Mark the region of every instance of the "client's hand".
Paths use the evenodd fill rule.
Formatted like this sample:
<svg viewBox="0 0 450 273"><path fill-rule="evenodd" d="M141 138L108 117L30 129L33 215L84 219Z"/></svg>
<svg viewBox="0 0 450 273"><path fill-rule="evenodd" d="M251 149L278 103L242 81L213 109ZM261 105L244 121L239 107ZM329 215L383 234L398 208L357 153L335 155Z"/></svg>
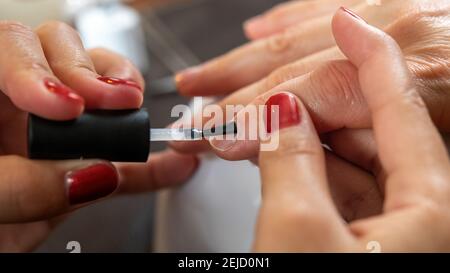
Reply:
<svg viewBox="0 0 450 273"><path fill-rule="evenodd" d="M259 96L273 89L280 90L290 90L300 97L309 109L313 111L312 116L320 133L343 128L361 128L363 119L366 126L368 119L366 105L360 100L359 83L352 70L346 63L328 63L329 60L346 59L337 47L331 47L327 50L309 55L303 51L310 48L314 53L317 49L314 41L326 38L334 42L331 32L330 18L326 21L327 35L307 24L300 23L287 32L254 42L201 66L194 75L185 77L181 73L180 92L187 95L211 95L234 92L217 103L225 111L226 105L246 105ZM429 109L433 120L440 130L450 132L450 112L445 110L450 100L447 91L450 87L450 65L448 56L450 55L450 7L446 1L404 1L382 1L382 6L368 6L362 3L363 9L357 9L370 24L379 16L390 16L390 25L382 25L384 30L396 40L402 50L419 92ZM295 1L284 4L282 8L276 8L274 13L294 13L299 21L308 18L309 14L327 10L349 1L314 0L316 1ZM182 152L198 152L208 148L205 143L196 144L180 142L172 143L172 147ZM271 54L268 48L271 40L280 39L284 37L289 45L281 51ZM256 155L255 151L251 154L233 151L218 154L228 159L249 158ZM265 68L269 69L248 81L248 77ZM298 32L303 33L298 39L288 33ZM353 39L356 47L364 41ZM254 84L242 87L246 83L256 81ZM393 11L394 6L402 11ZM282 20L283 16L273 16ZM257 53L256 48L260 48L261 53ZM326 6L325 2L335 3ZM279 57L283 62L275 61ZM204 125L209 118L204 118Z"/></svg>
<svg viewBox="0 0 450 273"><path fill-rule="evenodd" d="M313 122L304 104L291 93L275 92L265 97L268 113L278 105L280 116L280 130L268 132L272 138L279 141L278 149L271 151L260 150L259 158L262 180L262 206L260 211L254 247L255 251L367 251L368 244L375 244L383 251L449 251L450 236L447 231L450 226L450 164L446 148L411 77L400 49L392 38L346 11L341 10L334 16L333 29L337 44L349 60L349 64L356 67L362 94L369 108L371 123L382 170L377 177L380 189L384 196L383 212L378 215L345 223L338 213L330 194L324 152ZM360 182L358 177L353 177L355 185ZM356 47L353 40L361 41Z"/></svg>

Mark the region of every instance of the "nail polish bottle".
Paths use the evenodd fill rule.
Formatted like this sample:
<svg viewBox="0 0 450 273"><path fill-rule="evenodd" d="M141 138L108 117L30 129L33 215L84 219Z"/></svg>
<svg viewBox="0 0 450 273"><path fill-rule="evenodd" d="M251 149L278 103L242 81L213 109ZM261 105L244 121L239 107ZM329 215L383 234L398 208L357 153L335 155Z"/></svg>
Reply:
<svg viewBox="0 0 450 273"><path fill-rule="evenodd" d="M32 159L56 160L97 158L117 162L146 162L149 155L151 141L198 141L210 136L232 134L237 134L237 127L235 123L228 124L206 130L201 130L193 128L151 128L149 115L145 108L137 110L98 110L86 112L75 120L63 121L52 121L30 114L28 121L28 156Z"/></svg>

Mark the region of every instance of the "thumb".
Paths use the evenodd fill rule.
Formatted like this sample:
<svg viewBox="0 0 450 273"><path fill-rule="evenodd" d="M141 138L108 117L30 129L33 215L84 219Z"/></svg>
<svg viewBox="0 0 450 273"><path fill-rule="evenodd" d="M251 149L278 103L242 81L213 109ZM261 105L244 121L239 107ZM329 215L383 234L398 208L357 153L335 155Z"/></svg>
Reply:
<svg viewBox="0 0 450 273"><path fill-rule="evenodd" d="M260 149L259 162L262 185L262 204L256 233L255 250L260 251L325 251L336 250L343 246L351 243L351 237L344 226L331 197L327 178L324 152L317 133L307 111L300 101L290 93L282 92L271 96L266 102L266 130L270 137L271 147L261 145ZM299 225L303 231L298 232ZM268 143L262 139L262 143Z"/></svg>
<svg viewBox="0 0 450 273"><path fill-rule="evenodd" d="M82 204L101 198L114 192L118 185L118 174L114 166L108 162L96 160L92 161L63 161L59 162L33 161L17 156L5 156L0 158L0 201L0 223L29 222L49 218L66 212Z"/></svg>

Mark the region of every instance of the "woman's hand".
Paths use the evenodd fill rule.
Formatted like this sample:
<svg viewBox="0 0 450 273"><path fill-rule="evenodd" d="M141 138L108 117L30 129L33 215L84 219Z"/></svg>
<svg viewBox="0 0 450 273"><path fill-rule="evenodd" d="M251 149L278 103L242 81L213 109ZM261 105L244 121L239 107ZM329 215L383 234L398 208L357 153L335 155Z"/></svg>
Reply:
<svg viewBox="0 0 450 273"><path fill-rule="evenodd" d="M290 90L300 97L312 113L312 117L320 134L342 128L367 128L369 117L366 106L361 99L358 80L355 76L351 66L345 63L328 63L329 60L346 59L336 46L322 52L298 58L297 51L302 51L303 43L307 44L324 34L311 30L313 34L310 39L301 39L299 47L289 47L275 56L289 56L288 63L274 70L267 76L250 85L243 87L221 100L218 104L225 111L226 105L246 105L270 90ZM450 131L450 113L444 110L450 99L446 91L450 86L449 54L450 56L450 7L446 1L437 1L432 5L426 5L431 1L397 1L383 1L381 6L367 6L364 10L368 9L382 16L389 14L394 5L400 5L409 12L395 14L395 20L383 29L397 41L404 53L409 68L420 93L430 110L433 120L442 131ZM217 77L225 76L225 82L211 88L201 87L194 94L209 95L244 75L262 67L271 66L271 62L267 62L263 65L256 62L262 57L253 58L254 54L249 52L236 55L241 48L204 65L200 69L201 78L194 80L201 85L210 78L208 70ZM251 154L231 149L224 153L219 151L218 155L228 159L241 159L256 156L258 149L251 149ZM183 152L197 152L208 148L206 144L180 143L172 143L172 147ZM318 0L314 1L289 2L284 5L309 6L324 2ZM240 72L228 76L228 71L233 71L233 64L239 66ZM375 20L363 11L364 17L370 21ZM305 28L302 24L293 28ZM205 117L203 125L209 120Z"/></svg>
<svg viewBox="0 0 450 273"><path fill-rule="evenodd" d="M26 251L31 249L44 239L52 228L60 219L54 217L71 211L115 192L137 192L151 190L180 183L192 174L198 164L194 156L182 156L170 151L152 155L147 164L114 164L98 160L74 161L33 161L26 159L26 121L28 112L53 120L65 120L75 118L88 108L116 109L139 108L143 100L144 81L138 70L128 61L121 56L104 49L85 50L76 31L67 25L59 22L47 23L33 30L17 22L0 21L0 110L0 225L0 251Z"/></svg>
<svg viewBox="0 0 450 273"><path fill-rule="evenodd" d="M341 53L336 49L330 25L331 19L335 10L342 6L349 7L360 15L371 24L383 29L401 17L413 12L423 15L430 9L440 9L446 6L446 1L424 0L397 0L383 1L380 6L370 5L364 0L314 0L312 1L290 1L272 9L265 14L247 22L244 27L247 34L250 38L261 38L250 42L224 55L199 66L180 72L176 78L180 92L184 95L212 95L227 94L261 79L279 67L311 55L316 59L323 61L341 57Z"/></svg>
<svg viewBox="0 0 450 273"><path fill-rule="evenodd" d="M445 146L410 75L400 49L391 37L344 10L339 10L333 20L333 29L338 46L357 70L362 93L370 111L376 144L383 172L377 178L385 195L382 213L376 216L345 223L338 213L331 196L327 180L324 151L306 106L296 97L289 93L275 93L266 97L266 104L270 110L275 106L279 106L280 120L280 130L268 132L272 139L279 140L279 148L273 151L261 151L259 157L262 181L262 205L259 216L254 247L255 251L367 251L368 242L376 242L383 251L449 251L450 236L447 231L450 225L449 205L450 181L450 163ZM354 40L364 41L355 46Z"/></svg>

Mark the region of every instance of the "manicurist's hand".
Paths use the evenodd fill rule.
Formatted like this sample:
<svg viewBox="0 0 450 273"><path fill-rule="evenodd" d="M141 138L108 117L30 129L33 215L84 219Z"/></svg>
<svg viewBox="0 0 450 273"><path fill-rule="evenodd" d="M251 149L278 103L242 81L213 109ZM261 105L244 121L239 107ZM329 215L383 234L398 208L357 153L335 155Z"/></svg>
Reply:
<svg viewBox="0 0 450 273"><path fill-rule="evenodd" d="M28 112L51 120L66 120L76 118L86 109L116 109L139 108L143 100L144 81L138 70L128 61L121 56L105 49L85 50L76 31L69 26L59 22L46 23L34 30L17 22L0 21L0 220L0 251L28 251L40 243L61 219L55 217L66 213L113 193L147 191L181 183L192 174L198 163L194 156L179 155L170 151L152 155L147 164L114 164L99 160L73 161L33 161L26 159L26 121Z"/></svg>
<svg viewBox="0 0 450 273"><path fill-rule="evenodd" d="M333 30L338 46L356 69L363 97L368 107L382 174L378 178L383 194L383 211L379 214L354 221L344 222L333 202L329 186L325 154L313 122L304 104L292 93L276 92L267 97L265 101L270 113L274 106L279 106L280 119L279 130L267 130L271 138L279 141L279 147L273 151L261 150L259 154L259 163L262 180L262 204L259 216L254 246L254 251L367 251L367 246L375 242L381 251L438 251L449 251L450 237L447 231L450 226L450 164L446 148L412 79L404 58L399 47L391 37L345 10L339 10L333 20ZM356 185L359 181L358 177L350 177ZM361 41L357 46L353 43L355 39Z"/></svg>

